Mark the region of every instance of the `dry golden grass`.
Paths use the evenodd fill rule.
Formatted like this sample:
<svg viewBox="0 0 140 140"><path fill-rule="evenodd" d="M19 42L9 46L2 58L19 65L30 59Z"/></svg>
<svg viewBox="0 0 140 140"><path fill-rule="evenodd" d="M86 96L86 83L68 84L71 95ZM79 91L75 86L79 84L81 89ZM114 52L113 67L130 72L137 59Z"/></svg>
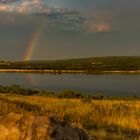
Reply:
<svg viewBox="0 0 140 140"><path fill-rule="evenodd" d="M0 94L0 105L1 115L2 113L11 112L23 112L32 111L34 112L40 114L47 114L48 116L52 116L60 120L66 121L66 122L87 130L90 134L94 136L98 139L104 140L139 140L140 138L140 101L129 101L101 100L94 100L89 103L85 103L80 99L65 99L51 98L40 96L15 96ZM32 110L32 106L35 108ZM35 107L40 107L40 109L39 109Z"/></svg>

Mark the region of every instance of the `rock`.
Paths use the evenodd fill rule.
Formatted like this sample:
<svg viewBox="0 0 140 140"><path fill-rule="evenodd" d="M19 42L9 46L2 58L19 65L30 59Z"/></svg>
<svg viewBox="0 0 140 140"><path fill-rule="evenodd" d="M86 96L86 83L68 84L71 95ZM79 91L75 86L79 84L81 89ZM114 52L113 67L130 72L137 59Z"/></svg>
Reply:
<svg viewBox="0 0 140 140"><path fill-rule="evenodd" d="M13 113L9 113L9 114L0 117L0 140L94 140L88 136L84 131L78 128L75 128L63 122L57 121L55 119L46 117L47 116L35 116L32 114L25 114L27 115Z"/></svg>

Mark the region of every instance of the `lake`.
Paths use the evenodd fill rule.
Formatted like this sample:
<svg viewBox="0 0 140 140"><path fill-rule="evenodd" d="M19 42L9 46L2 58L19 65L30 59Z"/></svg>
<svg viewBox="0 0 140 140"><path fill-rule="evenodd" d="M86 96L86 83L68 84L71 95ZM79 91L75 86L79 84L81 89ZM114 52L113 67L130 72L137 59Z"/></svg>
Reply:
<svg viewBox="0 0 140 140"><path fill-rule="evenodd" d="M112 74L93 75L79 74L46 74L26 73L0 73L0 85L11 85L16 84L21 86L21 87L37 89L52 91L72 90L77 90L86 93L92 93L90 94L97 93L102 93L106 95L117 96L125 96L140 95L140 75L132 75Z"/></svg>

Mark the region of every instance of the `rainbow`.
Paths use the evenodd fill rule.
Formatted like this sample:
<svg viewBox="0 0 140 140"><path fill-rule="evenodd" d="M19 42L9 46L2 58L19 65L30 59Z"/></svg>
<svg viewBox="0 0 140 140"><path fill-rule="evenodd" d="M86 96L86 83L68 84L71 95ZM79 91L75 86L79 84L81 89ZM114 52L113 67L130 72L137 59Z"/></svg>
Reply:
<svg viewBox="0 0 140 140"><path fill-rule="evenodd" d="M34 75L35 74L29 74L27 75L27 79L29 83L29 84L34 85L38 84L37 83L37 81Z"/></svg>
<svg viewBox="0 0 140 140"><path fill-rule="evenodd" d="M46 21L42 19L37 26L35 30L36 31L33 31L31 38L29 42L26 50L23 56L23 60L26 61L27 61L31 60L32 56L37 45L40 39L40 37L42 33L46 22L44 22Z"/></svg>

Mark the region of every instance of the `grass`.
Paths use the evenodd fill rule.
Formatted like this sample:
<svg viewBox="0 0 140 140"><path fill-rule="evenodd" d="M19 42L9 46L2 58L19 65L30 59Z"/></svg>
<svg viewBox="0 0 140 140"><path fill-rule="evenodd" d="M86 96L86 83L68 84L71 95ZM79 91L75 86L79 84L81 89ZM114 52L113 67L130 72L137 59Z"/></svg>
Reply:
<svg viewBox="0 0 140 140"><path fill-rule="evenodd" d="M85 102L81 99L66 99L54 98L42 96L32 96L12 95L0 94L0 114L3 114L11 112L17 112L21 113L32 112L39 115L47 115L66 122L66 123L70 123L73 125L84 129L98 140L139 140L140 138L140 101L136 100L92 100L89 102Z"/></svg>

